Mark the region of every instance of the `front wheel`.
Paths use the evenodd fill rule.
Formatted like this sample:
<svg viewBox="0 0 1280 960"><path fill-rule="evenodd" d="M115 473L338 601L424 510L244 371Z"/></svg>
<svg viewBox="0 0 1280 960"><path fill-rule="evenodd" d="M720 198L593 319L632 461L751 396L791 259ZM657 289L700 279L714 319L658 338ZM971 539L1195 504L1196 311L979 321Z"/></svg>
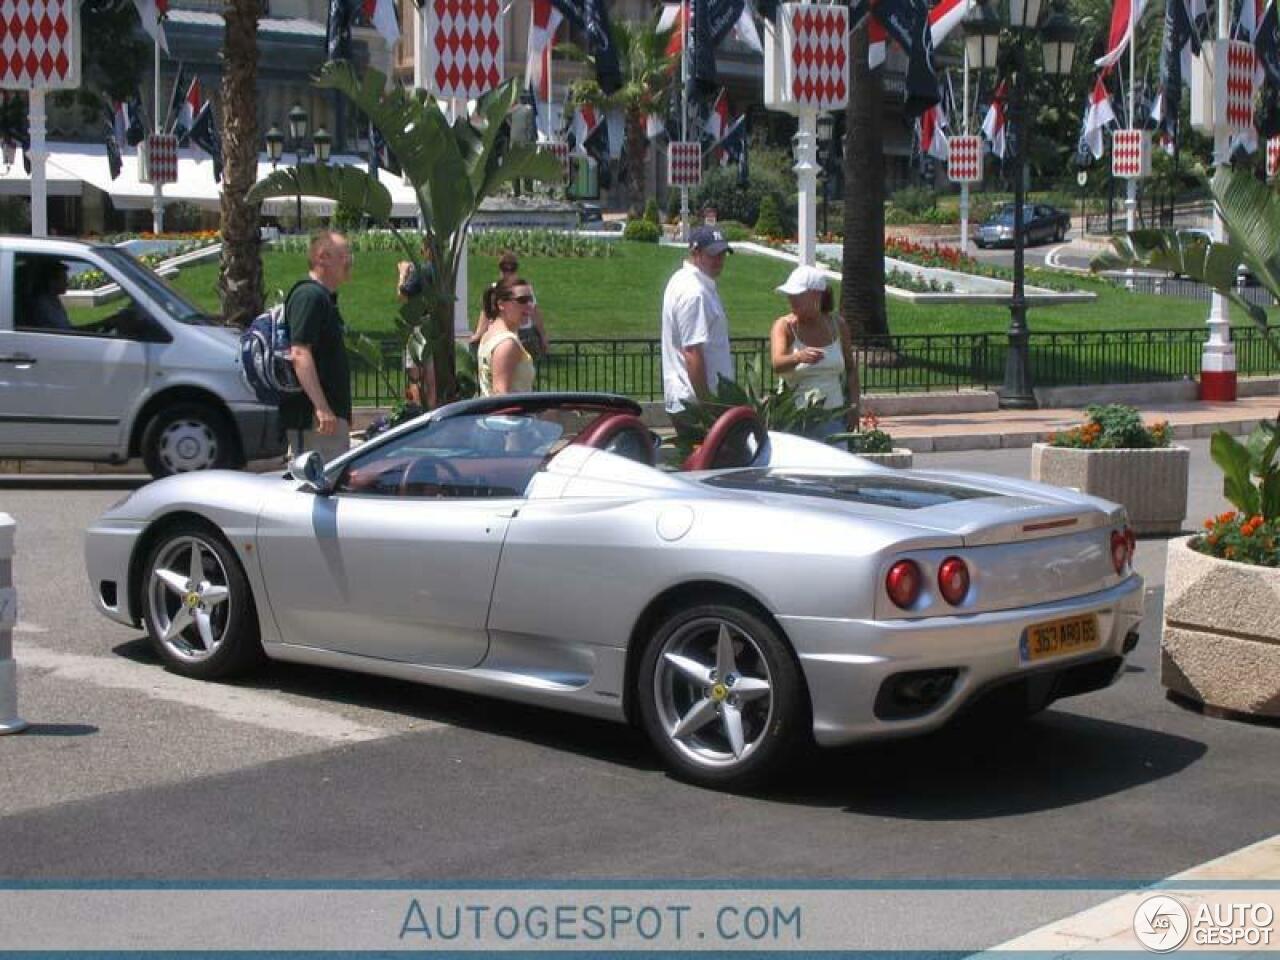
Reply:
<svg viewBox="0 0 1280 960"><path fill-rule="evenodd" d="M234 462L234 438L226 417L209 405L198 403L177 403L158 412L147 425L142 436L142 454L145 465L153 477L160 478L178 473L231 467Z"/></svg>
<svg viewBox="0 0 1280 960"><path fill-rule="evenodd" d="M799 668L778 630L756 614L734 603L707 603L688 608L668 618L655 633L644 652L638 677L638 702L645 731L669 768L678 776L704 786L742 788L758 784L774 775L807 739L810 711Z"/></svg>
<svg viewBox="0 0 1280 960"><path fill-rule="evenodd" d="M184 523L167 530L152 547L145 564L143 589L145 625L154 649L169 668L184 676L207 680L222 678L246 671L261 660L262 654L256 611L248 580L237 557L221 537L199 523Z"/></svg>

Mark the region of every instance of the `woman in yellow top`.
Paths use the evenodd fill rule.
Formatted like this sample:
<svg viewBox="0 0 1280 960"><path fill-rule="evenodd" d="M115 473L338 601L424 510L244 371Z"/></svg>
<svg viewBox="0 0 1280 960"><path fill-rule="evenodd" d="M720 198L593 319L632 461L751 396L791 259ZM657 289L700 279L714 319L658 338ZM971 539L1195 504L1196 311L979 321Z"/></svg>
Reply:
<svg viewBox="0 0 1280 960"><path fill-rule="evenodd" d="M478 352L479 381L482 394L486 396L510 393L527 392L533 389L536 371L532 357L520 342L518 331L533 310L533 296L529 285L521 278L512 276L489 288L484 294L484 308L487 315L494 318L480 344Z"/></svg>

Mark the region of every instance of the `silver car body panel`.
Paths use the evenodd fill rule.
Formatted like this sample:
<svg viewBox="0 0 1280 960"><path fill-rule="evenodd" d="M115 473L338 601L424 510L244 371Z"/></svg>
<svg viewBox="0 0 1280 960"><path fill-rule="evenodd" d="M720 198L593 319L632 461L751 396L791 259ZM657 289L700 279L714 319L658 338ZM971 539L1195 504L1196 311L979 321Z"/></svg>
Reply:
<svg viewBox="0 0 1280 960"><path fill-rule="evenodd" d="M1110 536L1126 522L1121 507L1065 489L982 475L890 470L822 445L771 433L760 464L774 471L898 486L908 483L969 489L965 501L910 509L793 493L754 492L723 485L744 472L668 473L586 446L570 445L553 457L520 498L405 500L348 494L317 496L289 477L220 473L176 476L143 487L89 528L85 559L98 610L124 624L138 621L126 584L141 567L140 537L165 517L193 513L221 529L243 562L257 605L264 650L275 659L333 666L478 692L620 720L627 716L629 654L645 614L670 591L695 587L701 597L727 590L760 606L776 620L794 649L810 691L815 736L825 744L911 733L940 726L984 686L1046 668L1020 660L1019 638L1028 626L1069 616L1096 615L1102 644L1086 653L1054 658L1049 667L1116 657L1142 617L1143 580L1111 566ZM897 671L956 668L960 677L942 705L918 719L880 720L871 708L881 681ZM911 611L897 610L884 589L885 572L898 558L914 559L931 585L937 565L953 554L966 558L973 582L961 607L949 607L929 585ZM101 583L118 584L116 605L105 604Z"/></svg>

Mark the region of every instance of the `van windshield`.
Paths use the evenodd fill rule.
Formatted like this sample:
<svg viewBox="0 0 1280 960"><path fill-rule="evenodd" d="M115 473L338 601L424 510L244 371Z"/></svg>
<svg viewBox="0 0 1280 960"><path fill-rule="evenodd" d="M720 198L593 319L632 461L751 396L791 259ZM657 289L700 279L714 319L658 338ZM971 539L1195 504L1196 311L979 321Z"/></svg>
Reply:
<svg viewBox="0 0 1280 960"><path fill-rule="evenodd" d="M188 325L209 326L222 326L222 320L209 314L189 300L166 280L139 262L130 254L119 247L98 247L99 253L117 269L135 283L170 316L177 321Z"/></svg>

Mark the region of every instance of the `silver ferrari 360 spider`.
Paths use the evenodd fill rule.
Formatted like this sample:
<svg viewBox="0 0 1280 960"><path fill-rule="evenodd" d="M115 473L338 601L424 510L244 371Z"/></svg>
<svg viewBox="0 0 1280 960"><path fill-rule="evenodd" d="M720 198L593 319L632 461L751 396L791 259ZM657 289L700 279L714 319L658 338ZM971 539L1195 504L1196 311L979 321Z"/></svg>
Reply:
<svg viewBox="0 0 1280 960"><path fill-rule="evenodd" d="M826 445L764 430L749 407L725 412L681 470L657 466L654 439L630 399L596 394L529 394L460 401L390 430L327 465L306 453L282 476L224 472L178 475L143 487L107 512L87 533L87 570L96 607L119 623L144 626L164 664L182 675L213 680L247 670L265 657L398 677L639 724L672 771L697 783L742 786L772 773L807 740L830 745L932 731L979 699L1024 716L1061 697L1106 687L1138 639L1144 583L1132 568L1134 542L1122 507L1068 490L985 475L887 469Z"/></svg>

